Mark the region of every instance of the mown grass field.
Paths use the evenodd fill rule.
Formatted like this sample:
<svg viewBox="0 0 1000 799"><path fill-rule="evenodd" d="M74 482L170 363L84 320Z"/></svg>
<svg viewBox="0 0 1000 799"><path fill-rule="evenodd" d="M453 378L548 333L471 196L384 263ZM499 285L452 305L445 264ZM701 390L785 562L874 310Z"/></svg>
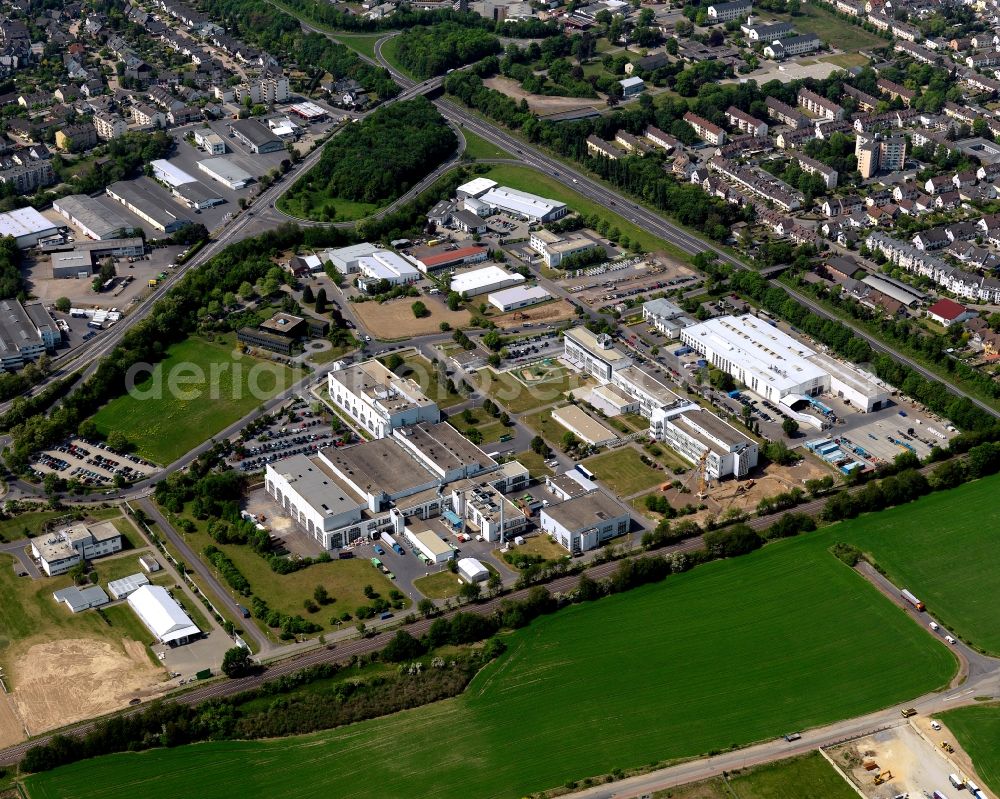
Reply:
<svg viewBox="0 0 1000 799"><path fill-rule="evenodd" d="M213 743L100 758L27 779L31 799L101 799L127 792L154 799L191 795L209 799L246 795L301 799L330 796L387 798L512 797L610 771L706 753L858 715L905 700L945 685L957 670L954 656L858 575L827 553L830 538L822 534L780 542L743 558L710 564L664 582L551 615L508 637L509 652L479 674L462 697L334 731L274 741Z"/></svg>
<svg viewBox="0 0 1000 799"><path fill-rule="evenodd" d="M769 15L781 20L791 22L800 33L816 33L826 44L849 53L876 48L885 47L889 41L868 31L863 28L837 16L834 12L814 2L807 2L800 5L802 14L794 16L774 13Z"/></svg>
<svg viewBox="0 0 1000 799"><path fill-rule="evenodd" d="M679 786L655 793L653 799L735 799L801 799L806 796L812 799L855 799L857 795L847 783L818 752L807 755L771 763L743 771L730 772L727 781L718 776L705 781Z"/></svg>
<svg viewBox="0 0 1000 799"><path fill-rule="evenodd" d="M491 143L482 137L470 130L463 129L462 132L466 142L466 147L464 154L473 159L513 159L515 156L508 151L503 149L498 146Z"/></svg>
<svg viewBox="0 0 1000 799"><path fill-rule="evenodd" d="M140 456L161 465L169 464L292 384L293 371L282 365L241 355L236 350L234 337L228 336L211 342L195 336L170 347L166 358L154 367L151 375L136 386L135 393L116 398L99 410L93 419L102 436L114 431L120 431L135 445Z"/></svg>
<svg viewBox="0 0 1000 799"><path fill-rule="evenodd" d="M563 398L566 392L582 386L588 382L587 377L560 366L543 366L537 367L543 370L541 378L526 384L511 372L498 372L491 369L483 369L478 372L480 388L511 413L521 413L550 404ZM526 371L535 367L525 367Z"/></svg>
<svg viewBox="0 0 1000 799"><path fill-rule="evenodd" d="M639 453L627 445L618 449L592 457L584 461L584 465L594 473L597 478L611 489L614 493L623 498L654 487L668 479L664 472L652 468L642 463Z"/></svg>
<svg viewBox="0 0 1000 799"><path fill-rule="evenodd" d="M932 614L972 644L992 653L1000 653L1000 623L996 614L997 599L1000 595L1000 569L996 568L997 532L1000 522L1000 508L995 499L1000 486L1000 476L994 476L945 492L932 494L915 503L837 525L829 531L836 539L852 543L871 555L898 587L911 589L925 604Z"/></svg>
<svg viewBox="0 0 1000 799"><path fill-rule="evenodd" d="M979 776L994 793L1000 792L1000 705L992 704L957 708L940 715L941 719L954 734L963 748L971 758Z"/></svg>

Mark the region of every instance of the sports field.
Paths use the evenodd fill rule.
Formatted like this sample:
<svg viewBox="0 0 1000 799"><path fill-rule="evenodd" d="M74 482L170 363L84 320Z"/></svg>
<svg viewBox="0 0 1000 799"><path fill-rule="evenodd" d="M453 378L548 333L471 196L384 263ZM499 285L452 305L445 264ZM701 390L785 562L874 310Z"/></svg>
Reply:
<svg viewBox="0 0 1000 799"><path fill-rule="evenodd" d="M96 799L128 792L152 799L192 795L210 799L247 795L307 799L313 797L457 797L512 797L610 771L706 753L857 715L906 700L947 684L957 668L953 655L855 573L827 553L825 536L782 541L744 558L713 563L667 581L546 617L508 637L509 652L479 674L462 697L330 732L274 741L212 743L87 761L27 780L31 799Z"/></svg>
<svg viewBox="0 0 1000 799"><path fill-rule="evenodd" d="M1000 509L995 500L1000 487L1000 476L994 476L945 492L932 494L914 503L836 525L828 532L835 539L849 542L870 553L896 586L909 588L926 604L929 611L973 645L992 653L1000 653L1000 622L996 613L997 599L1000 595L1000 569L996 568L997 531L1000 520Z"/></svg>
<svg viewBox="0 0 1000 799"><path fill-rule="evenodd" d="M210 342L196 335L170 347L167 357L154 367L151 375L136 386L135 391L107 403L93 418L101 435L120 430L136 446L139 455L161 465L169 464L293 384L293 371L282 365L241 355L235 346L235 339L229 336Z"/></svg>
<svg viewBox="0 0 1000 799"><path fill-rule="evenodd" d="M990 789L995 793L1000 792L1000 706L992 704L958 708L940 715L941 719L955 735L962 747L971 758L978 774Z"/></svg>

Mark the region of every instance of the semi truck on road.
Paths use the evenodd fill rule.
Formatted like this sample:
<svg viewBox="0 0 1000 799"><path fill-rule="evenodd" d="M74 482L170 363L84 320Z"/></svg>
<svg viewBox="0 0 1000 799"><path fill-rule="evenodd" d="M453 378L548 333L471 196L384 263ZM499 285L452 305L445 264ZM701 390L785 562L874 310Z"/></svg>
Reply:
<svg viewBox="0 0 1000 799"><path fill-rule="evenodd" d="M925 606L923 602L917 598L914 594L907 589L902 589L900 593L903 598L917 610L921 612L925 610Z"/></svg>

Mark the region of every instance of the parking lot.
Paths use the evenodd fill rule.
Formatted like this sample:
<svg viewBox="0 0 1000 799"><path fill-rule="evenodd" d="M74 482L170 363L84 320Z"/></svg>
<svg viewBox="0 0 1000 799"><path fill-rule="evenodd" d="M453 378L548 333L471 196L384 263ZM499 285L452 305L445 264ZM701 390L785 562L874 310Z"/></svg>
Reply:
<svg viewBox="0 0 1000 799"><path fill-rule="evenodd" d="M195 681L195 675L204 669L211 669L213 675L218 675L226 651L236 645L222 630L213 630L208 632L204 638L176 647L159 644L152 647L154 653L172 675L176 686ZM185 601L192 601L185 595Z"/></svg>
<svg viewBox="0 0 1000 799"><path fill-rule="evenodd" d="M643 293L658 290L666 291L682 288L692 288L701 280L693 271L686 267L659 257L632 257L616 263L600 265L583 270L579 276L563 278L558 282L577 299L593 307L602 306Z"/></svg>
<svg viewBox="0 0 1000 799"><path fill-rule="evenodd" d="M354 434L342 428L338 421L335 430L327 414L314 412L299 398L286 404L272 415L272 421L266 424L256 424L241 433L230 459L231 465L243 472L253 472L262 471L266 465L294 455L312 455L324 447L345 445L354 441Z"/></svg>
<svg viewBox="0 0 1000 799"><path fill-rule="evenodd" d="M127 258L115 259L116 272L119 279L115 286L106 291L95 292L92 287L92 279L53 278L49 255L34 253L30 255L25 264L25 279L30 293L41 300L48 306L61 297L69 298L73 307L110 309L116 308L124 312L151 290L148 281L173 268L177 257L185 248L180 246L171 245L147 250L145 257L131 261ZM85 235L69 225L76 241L85 240ZM53 211L48 214L65 226L67 221ZM123 286L127 278L132 278Z"/></svg>
<svg viewBox="0 0 1000 799"><path fill-rule="evenodd" d="M119 475L125 482L136 482L156 472L155 466L133 455L116 453L101 442L92 442L79 438L74 438L62 445L39 453L31 469L40 476L53 472L68 480L76 480L86 486L96 486L111 485Z"/></svg>

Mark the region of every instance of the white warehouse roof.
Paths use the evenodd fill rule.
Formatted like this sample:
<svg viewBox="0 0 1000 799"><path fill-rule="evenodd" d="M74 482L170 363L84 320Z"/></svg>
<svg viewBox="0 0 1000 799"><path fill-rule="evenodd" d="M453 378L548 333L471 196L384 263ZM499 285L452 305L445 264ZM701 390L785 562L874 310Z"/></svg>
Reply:
<svg viewBox="0 0 1000 799"><path fill-rule="evenodd" d="M12 236L16 238L45 232L56 229L57 225L53 223L32 207L26 206L0 215L0 236Z"/></svg>
<svg viewBox="0 0 1000 799"><path fill-rule="evenodd" d="M183 170L164 159L159 159L149 162L153 168L155 177L165 183L173 187L195 182L195 178Z"/></svg>
<svg viewBox="0 0 1000 799"><path fill-rule="evenodd" d="M546 289L540 286L525 287L521 286L516 286L489 294L488 301L502 307L528 302L539 302L548 299L552 296Z"/></svg>
<svg viewBox="0 0 1000 799"><path fill-rule="evenodd" d="M470 294L482 293L485 288L509 282L522 282L526 279L521 275L508 272L498 266L493 265L463 273L456 274L453 278L450 286L451 290L461 293L466 292Z"/></svg>
<svg viewBox="0 0 1000 799"><path fill-rule="evenodd" d="M388 250L378 250L370 254L365 254L358 258L358 269L374 279L398 280L415 280L423 276L413 265L396 253Z"/></svg>
<svg viewBox="0 0 1000 799"><path fill-rule="evenodd" d="M197 635L201 632L179 605L162 586L146 585L139 588L129 595L127 601L140 619L159 641L166 643L188 638Z"/></svg>
<svg viewBox="0 0 1000 799"><path fill-rule="evenodd" d="M483 194L498 185L496 182L487 178L480 177L460 186L456 190L456 195L466 195L472 197L477 197Z"/></svg>
<svg viewBox="0 0 1000 799"><path fill-rule="evenodd" d="M480 199L488 205L499 208L530 219L542 219L557 210L566 207L564 203L506 187L496 187L483 194Z"/></svg>

